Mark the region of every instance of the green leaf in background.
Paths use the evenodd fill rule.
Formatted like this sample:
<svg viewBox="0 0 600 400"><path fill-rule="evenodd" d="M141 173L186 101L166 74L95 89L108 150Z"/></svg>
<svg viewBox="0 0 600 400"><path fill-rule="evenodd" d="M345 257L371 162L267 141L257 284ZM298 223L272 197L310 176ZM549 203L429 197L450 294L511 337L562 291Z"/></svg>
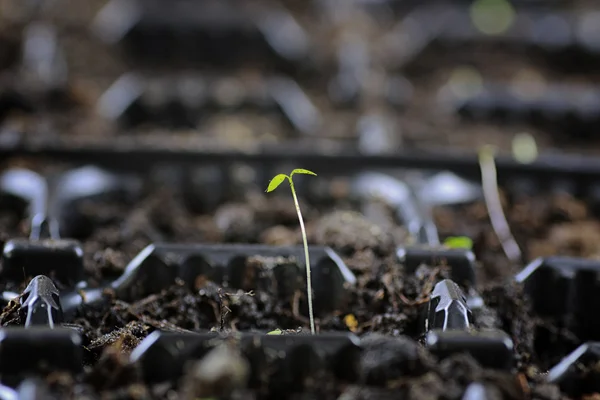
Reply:
<svg viewBox="0 0 600 400"><path fill-rule="evenodd" d="M516 13L514 8L509 0L476 0L471 4L470 11L470 15L472 23L477 30L487 35L499 35L505 32L514 24L516 17Z"/></svg>
<svg viewBox="0 0 600 400"><path fill-rule="evenodd" d="M275 329L275 330L268 332L267 335L280 335L282 334L282 330L280 329Z"/></svg>
<svg viewBox="0 0 600 400"><path fill-rule="evenodd" d="M266 191L266 193L271 192L277 188L288 176L284 174L278 174L271 180Z"/></svg>
<svg viewBox="0 0 600 400"><path fill-rule="evenodd" d="M526 133L522 133L517 135L513 138L512 145L512 149L513 157L519 162L525 164L534 162L538 156L538 151L537 144L535 138L530 134Z"/></svg>
<svg viewBox="0 0 600 400"><path fill-rule="evenodd" d="M457 237L449 237L444 241L444 245L450 248L457 249L467 249L471 250L473 246L473 242L472 241L469 237L463 236L459 236Z"/></svg>

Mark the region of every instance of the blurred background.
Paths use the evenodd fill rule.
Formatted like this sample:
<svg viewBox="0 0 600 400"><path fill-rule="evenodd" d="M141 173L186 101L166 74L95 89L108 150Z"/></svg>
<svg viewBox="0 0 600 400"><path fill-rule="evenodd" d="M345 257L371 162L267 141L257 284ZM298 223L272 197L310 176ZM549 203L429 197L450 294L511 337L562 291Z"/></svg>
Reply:
<svg viewBox="0 0 600 400"><path fill-rule="evenodd" d="M0 144L88 146L101 145L162 148L258 150L273 147L305 148L324 153L358 151L369 155L415 149L446 152L450 148L474 153L480 145L491 144L508 153L515 137L533 137L541 152L595 153L595 131L600 123L600 100L598 67L600 59L600 12L593 8L595 1L529 0L417 1L401 0L0 0Z"/></svg>

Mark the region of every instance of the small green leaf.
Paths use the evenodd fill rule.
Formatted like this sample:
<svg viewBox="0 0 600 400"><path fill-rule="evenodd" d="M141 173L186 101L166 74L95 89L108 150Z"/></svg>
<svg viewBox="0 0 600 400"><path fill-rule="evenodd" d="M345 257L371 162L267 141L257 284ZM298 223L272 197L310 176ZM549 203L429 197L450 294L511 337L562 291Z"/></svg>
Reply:
<svg viewBox="0 0 600 400"><path fill-rule="evenodd" d="M266 191L266 193L271 192L277 188L288 176L284 174L278 174L271 180Z"/></svg>
<svg viewBox="0 0 600 400"><path fill-rule="evenodd" d="M275 329L275 330L268 332L267 335L280 335L282 334L282 330L280 329Z"/></svg>
<svg viewBox="0 0 600 400"><path fill-rule="evenodd" d="M462 236L458 236L460 237L449 237L444 241L444 245L450 248L457 249L467 249L471 250L473 246L473 244L472 240L468 237Z"/></svg>
<svg viewBox="0 0 600 400"><path fill-rule="evenodd" d="M309 170L305 169L295 169L291 172L290 176L291 176L297 173L300 174L305 174L310 175L317 176L317 174Z"/></svg>

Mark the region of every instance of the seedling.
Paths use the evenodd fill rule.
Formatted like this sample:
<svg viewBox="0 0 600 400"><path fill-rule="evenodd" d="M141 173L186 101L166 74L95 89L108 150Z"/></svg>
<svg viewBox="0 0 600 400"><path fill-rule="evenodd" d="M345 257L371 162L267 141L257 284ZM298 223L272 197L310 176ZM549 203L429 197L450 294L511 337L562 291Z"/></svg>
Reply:
<svg viewBox="0 0 600 400"><path fill-rule="evenodd" d="M481 172L484 197L492 227L496 234L500 242L504 252L510 261L516 263L522 260L522 253L516 241L511 232L503 210L497 180L497 173L495 161L495 152L492 147L486 146L481 149L479 153L479 161Z"/></svg>
<svg viewBox="0 0 600 400"><path fill-rule="evenodd" d="M312 294L311 273L306 232L303 219L292 178L294 174L303 174L316 176L318 174L306 169L294 169L289 175L281 174L276 175L270 182L266 191L268 193L273 191L283 182L287 179L289 183L291 190L299 221L302 235L305 255L308 305L309 307L309 314L311 333L315 334Z"/></svg>

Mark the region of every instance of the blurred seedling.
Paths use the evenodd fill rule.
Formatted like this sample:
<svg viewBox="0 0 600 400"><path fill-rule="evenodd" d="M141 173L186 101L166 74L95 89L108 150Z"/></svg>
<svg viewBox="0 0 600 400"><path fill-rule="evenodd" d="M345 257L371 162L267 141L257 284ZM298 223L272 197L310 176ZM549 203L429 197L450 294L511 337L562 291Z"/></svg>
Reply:
<svg viewBox="0 0 600 400"><path fill-rule="evenodd" d="M479 152L479 159L484 197L492 227L501 244L503 250L510 261L516 263L521 261L522 257L521 251L515 239L510 230L510 228L503 210L497 180L497 172L495 160L495 151L493 147L489 146L484 146Z"/></svg>
<svg viewBox="0 0 600 400"><path fill-rule="evenodd" d="M311 333L315 335L315 328L313 308L311 274L309 255L306 232L303 219L298 200L293 181L293 174L302 174L315 176L318 174L306 169L294 169L289 175L281 174L276 175L270 182L266 191L268 193L273 191L282 183L287 179L289 183L298 217L301 230L305 255L307 288L307 295Z"/></svg>
<svg viewBox="0 0 600 400"><path fill-rule="evenodd" d="M444 245L448 247L448 248L457 249L464 249L471 250L473 246L473 242L469 237L463 236L458 236L456 237L449 237L444 241Z"/></svg>

